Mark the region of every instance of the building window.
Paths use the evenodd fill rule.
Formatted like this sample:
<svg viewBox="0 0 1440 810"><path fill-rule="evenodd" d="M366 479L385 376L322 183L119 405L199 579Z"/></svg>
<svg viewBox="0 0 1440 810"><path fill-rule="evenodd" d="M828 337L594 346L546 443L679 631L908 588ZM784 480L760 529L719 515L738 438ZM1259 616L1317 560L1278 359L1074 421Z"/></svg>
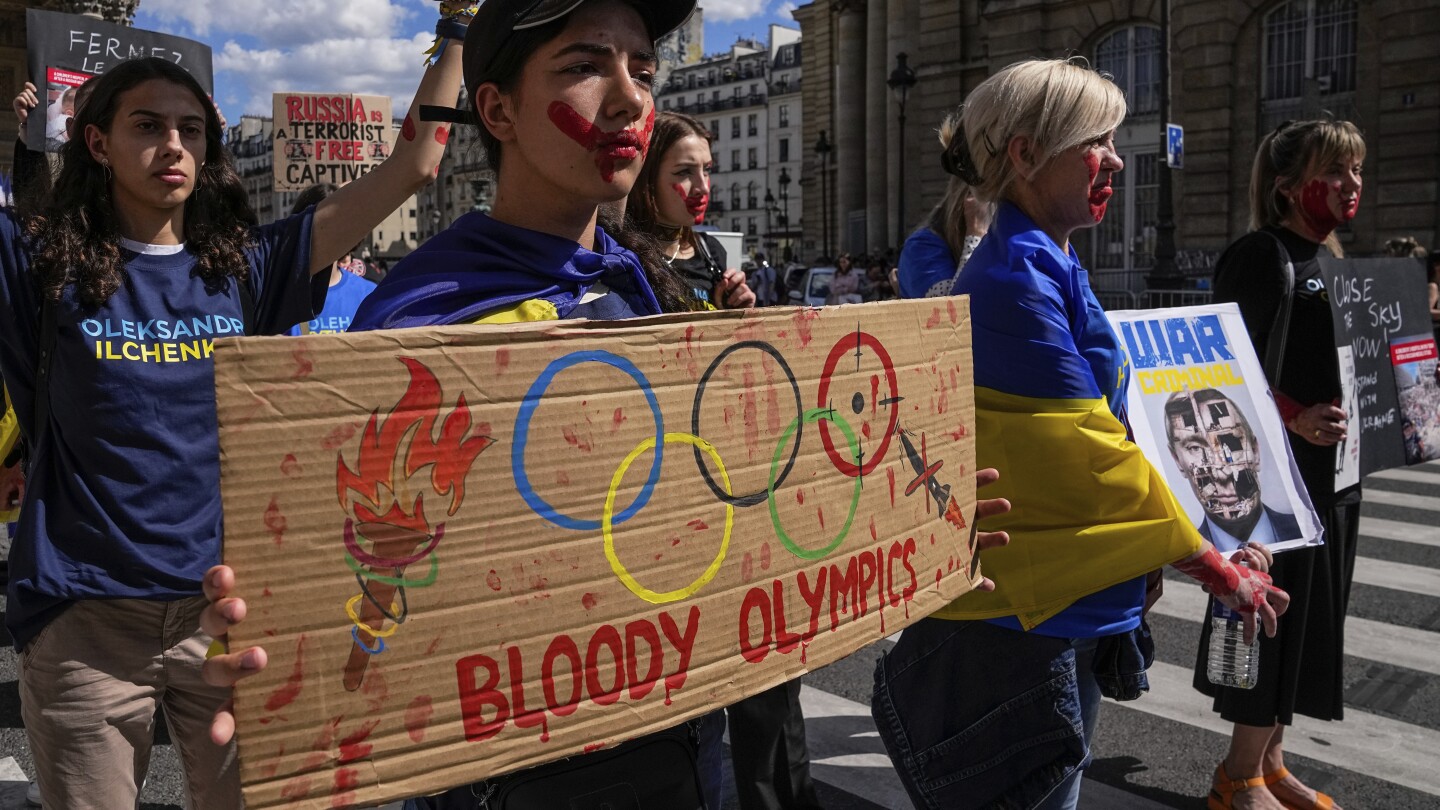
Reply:
<svg viewBox="0 0 1440 810"><path fill-rule="evenodd" d="M731 201L730 206L732 211L737 210L741 208L741 190L738 183L733 183L731 187Z"/></svg>
<svg viewBox="0 0 1440 810"><path fill-rule="evenodd" d="M754 146L748 149L747 153L748 169L754 169L758 168L757 150Z"/></svg>
<svg viewBox="0 0 1440 810"><path fill-rule="evenodd" d="M671 110L671 105L670 100L666 99L662 101L662 110Z"/></svg>
<svg viewBox="0 0 1440 810"><path fill-rule="evenodd" d="M717 139L721 137L720 120L712 120L710 123L710 132L712 138Z"/></svg>
<svg viewBox="0 0 1440 810"><path fill-rule="evenodd" d="M758 114L749 114L747 117L747 123L748 135L752 137L756 136L758 133L758 125L757 127Z"/></svg>
<svg viewBox="0 0 1440 810"><path fill-rule="evenodd" d="M789 138L780 138L778 141L778 160L783 163L789 161Z"/></svg>
<svg viewBox="0 0 1440 810"><path fill-rule="evenodd" d="M741 221L737 218L732 218L731 223L731 231L736 232L741 232Z"/></svg>
<svg viewBox="0 0 1440 810"><path fill-rule="evenodd" d="M740 99L742 95L742 88L738 84L733 87L733 98Z"/></svg>
<svg viewBox="0 0 1440 810"><path fill-rule="evenodd" d="M1076 238L1083 265L1091 270L1092 288L1102 294L1123 292L1136 293L1144 289L1143 269L1153 266L1158 214L1158 168L1162 153L1146 150L1121 154L1127 168L1114 176L1114 190L1103 222Z"/></svg>
<svg viewBox="0 0 1440 810"><path fill-rule="evenodd" d="M781 104L778 109L778 126L783 127L789 127L789 104Z"/></svg>
<svg viewBox="0 0 1440 810"><path fill-rule="evenodd" d="M1322 106L1341 118L1354 118L1353 93L1356 85L1357 31L1358 4L1352 0L1290 0L1266 15L1262 42L1261 131L1268 131L1282 120L1304 116L1303 102L1307 81L1313 81L1315 93L1325 101Z"/></svg>
<svg viewBox="0 0 1440 810"><path fill-rule="evenodd" d="M741 171L740 152L738 149L731 151L731 163L733 171Z"/></svg>
<svg viewBox="0 0 1440 810"><path fill-rule="evenodd" d="M1151 115L1159 112L1159 82L1161 47L1160 29L1154 26L1140 25L1122 29L1101 40L1095 51L1095 68L1110 75L1124 93L1130 115Z"/></svg>
<svg viewBox="0 0 1440 810"><path fill-rule="evenodd" d="M720 94L719 90L712 90L711 99L712 103L719 101Z"/></svg>
<svg viewBox="0 0 1440 810"><path fill-rule="evenodd" d="M749 92L752 97L758 95L758 83L752 83L749 87Z"/></svg>
<svg viewBox="0 0 1440 810"><path fill-rule="evenodd" d="M740 137L740 116L733 116L731 119L731 137L736 138Z"/></svg>
<svg viewBox="0 0 1440 810"><path fill-rule="evenodd" d="M756 218L752 216L747 218L746 234L753 236L757 234Z"/></svg>

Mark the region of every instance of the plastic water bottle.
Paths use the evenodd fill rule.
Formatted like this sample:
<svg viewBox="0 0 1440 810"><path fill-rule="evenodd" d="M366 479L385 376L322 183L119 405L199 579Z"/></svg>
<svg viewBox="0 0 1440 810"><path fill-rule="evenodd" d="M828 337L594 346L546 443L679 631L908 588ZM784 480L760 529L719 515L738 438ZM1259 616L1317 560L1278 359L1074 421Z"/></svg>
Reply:
<svg viewBox="0 0 1440 810"><path fill-rule="evenodd" d="M1259 658L1259 632L1252 643L1246 644L1243 637L1244 629L1242 616L1212 597L1211 604L1211 632L1208 652L1207 677L1211 684L1241 689L1253 689L1258 682Z"/></svg>

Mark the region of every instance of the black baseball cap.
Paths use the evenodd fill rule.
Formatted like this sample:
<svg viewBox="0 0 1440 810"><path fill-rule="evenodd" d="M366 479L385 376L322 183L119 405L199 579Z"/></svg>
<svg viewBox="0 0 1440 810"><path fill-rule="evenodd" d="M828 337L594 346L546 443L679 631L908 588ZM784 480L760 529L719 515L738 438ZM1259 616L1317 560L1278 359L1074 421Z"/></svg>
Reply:
<svg viewBox="0 0 1440 810"><path fill-rule="evenodd" d="M464 44L466 54L481 54L480 64L484 70L506 43L514 31L537 27L562 19L588 0L484 0L469 25ZM678 28L690 17L697 5L697 0L625 0L640 13L645 22L652 41L657 40Z"/></svg>

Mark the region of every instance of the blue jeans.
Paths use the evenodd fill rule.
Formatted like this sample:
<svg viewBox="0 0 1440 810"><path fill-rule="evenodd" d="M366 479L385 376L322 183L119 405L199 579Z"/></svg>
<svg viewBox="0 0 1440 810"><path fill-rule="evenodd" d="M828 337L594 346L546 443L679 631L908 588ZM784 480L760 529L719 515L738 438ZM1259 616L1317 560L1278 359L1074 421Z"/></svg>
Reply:
<svg viewBox="0 0 1440 810"><path fill-rule="evenodd" d="M899 642L877 665L871 711L891 759L914 804L925 810L965 810L969 808L1073 808L1078 800L1081 772L1087 764L1101 695L1091 670L1096 640L1047 637L977 621L969 622L926 619L905 630Z"/></svg>

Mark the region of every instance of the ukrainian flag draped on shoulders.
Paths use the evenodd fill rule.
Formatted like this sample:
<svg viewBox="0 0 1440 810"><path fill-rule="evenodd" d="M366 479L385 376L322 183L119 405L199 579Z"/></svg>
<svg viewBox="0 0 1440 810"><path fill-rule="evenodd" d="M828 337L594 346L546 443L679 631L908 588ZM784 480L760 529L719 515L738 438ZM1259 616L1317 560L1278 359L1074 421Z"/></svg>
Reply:
<svg viewBox="0 0 1440 810"><path fill-rule="evenodd" d="M1093 637L1128 631L1138 625L1144 598L1144 574L1198 552L1203 541L1159 475L1128 437L1124 400L1129 370L1124 354L1082 268L1017 207L1002 202L988 234L959 275L953 293L971 295L978 467L997 467L1002 477L983 496L1008 498L1014 505L1010 514L984 522L983 530L1010 532L1010 546L984 553L984 571L998 583L994 593L971 592L935 614L936 618L996 620L1002 624L1058 636Z"/></svg>
<svg viewBox="0 0 1440 810"><path fill-rule="evenodd" d="M637 257L596 226L594 250L588 250L569 239L503 223L483 213L467 213L398 263L359 307L348 331L356 331L467 323L507 323L580 317L629 317L658 314L661 310Z"/></svg>

